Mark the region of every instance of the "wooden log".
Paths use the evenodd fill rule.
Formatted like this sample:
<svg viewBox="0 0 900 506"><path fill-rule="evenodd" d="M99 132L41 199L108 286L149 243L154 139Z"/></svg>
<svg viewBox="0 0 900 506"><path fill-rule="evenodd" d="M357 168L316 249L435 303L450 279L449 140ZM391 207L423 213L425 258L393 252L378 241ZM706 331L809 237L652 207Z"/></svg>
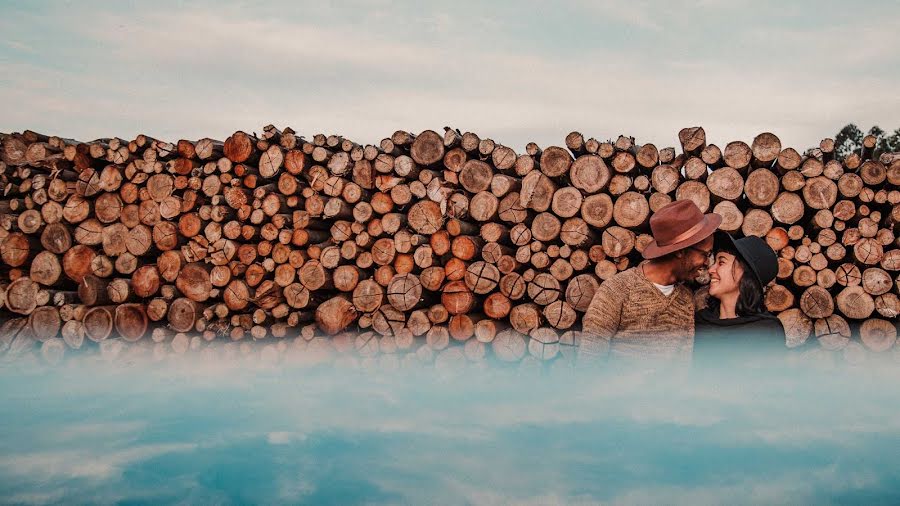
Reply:
<svg viewBox="0 0 900 506"><path fill-rule="evenodd" d="M572 153L576 155L584 153L586 149L585 146L585 140L583 136L580 132L575 132L573 131L566 136L565 141L567 147Z"/></svg>
<svg viewBox="0 0 900 506"><path fill-rule="evenodd" d="M866 293L875 296L886 293L892 289L894 284L893 280L890 274L884 270L876 267L865 269L862 274L862 283L861 285Z"/></svg>
<svg viewBox="0 0 900 506"><path fill-rule="evenodd" d="M583 199L580 191L573 187L564 187L559 189L554 193L551 204L551 209L555 215L564 218L575 216L580 210Z"/></svg>
<svg viewBox="0 0 900 506"><path fill-rule="evenodd" d="M603 190L608 184L612 176L611 172L601 157L593 154L579 156L571 165L569 176L569 180L574 187L589 194L597 193Z"/></svg>
<svg viewBox="0 0 900 506"><path fill-rule="evenodd" d="M679 185L675 196L676 200L684 200L688 199L694 202L703 213L707 212L710 206L710 193L708 188L704 183L697 181L686 181Z"/></svg>
<svg viewBox="0 0 900 506"><path fill-rule="evenodd" d="M874 311L874 300L870 294L866 293L862 287L858 286L847 286L834 298L838 309L845 317L852 319L864 319L869 317Z"/></svg>
<svg viewBox="0 0 900 506"><path fill-rule="evenodd" d="M255 147L257 139L239 130L227 138L223 146L223 155L234 163L239 163L250 162L254 154L259 154L255 152Z"/></svg>
<svg viewBox="0 0 900 506"><path fill-rule="evenodd" d="M689 157L685 162L683 168L684 174L687 179L699 181L706 181L708 174L708 168L705 162L701 158L695 157Z"/></svg>
<svg viewBox="0 0 900 506"><path fill-rule="evenodd" d="M842 349L848 344L851 335L850 328L846 320L836 314L825 318L816 320L814 324L814 334L817 338L820 345L825 349L831 351Z"/></svg>
<svg viewBox="0 0 900 506"><path fill-rule="evenodd" d="M144 304L121 304L115 308L114 320L116 332L125 340L131 342L135 342L139 340L146 334L148 323L148 319Z"/></svg>
<svg viewBox="0 0 900 506"><path fill-rule="evenodd" d="M885 181L887 174L887 169L880 161L868 160L862 164L858 173L864 184L869 187L876 187L881 185Z"/></svg>
<svg viewBox="0 0 900 506"><path fill-rule="evenodd" d="M61 223L53 223L47 225L41 233L41 245L48 251L55 254L60 255L64 254L72 245L72 236L67 226Z"/></svg>
<svg viewBox="0 0 900 506"><path fill-rule="evenodd" d="M527 287L527 283L519 273L511 272L502 277L499 283L499 288L502 294L512 300L520 300L526 293Z"/></svg>
<svg viewBox="0 0 900 506"><path fill-rule="evenodd" d="M566 286L565 299L568 304L576 311L585 312L590 304L594 294L598 288L599 284L594 276L589 274L581 274L573 278Z"/></svg>
<svg viewBox="0 0 900 506"><path fill-rule="evenodd" d="M495 292L487 296L484 302L483 307L485 315L496 320L505 319L511 311L512 305L510 299L502 293L498 292Z"/></svg>
<svg viewBox="0 0 900 506"><path fill-rule="evenodd" d="M84 326L82 322L78 320L69 320L62 325L61 332L62 338L68 347L75 350L80 349L83 344L85 335Z"/></svg>
<svg viewBox="0 0 900 506"><path fill-rule="evenodd" d="M338 296L327 300L317 307L315 316L316 324L321 331L332 336L345 329L357 319L358 314L353 304L346 297Z"/></svg>
<svg viewBox="0 0 900 506"><path fill-rule="evenodd" d="M11 267L21 267L28 261L31 251L31 245L32 241L25 234L18 232L14 232L5 237L0 245L0 256L5 264Z"/></svg>
<svg viewBox="0 0 900 506"><path fill-rule="evenodd" d="M197 262L193 262L185 265L181 268L175 280L176 286L181 293L187 298L197 302L203 302L207 300L213 287L210 278L209 269L205 264Z"/></svg>
<svg viewBox="0 0 900 506"><path fill-rule="evenodd" d="M832 314L834 310L834 302L829 292L820 286L814 285L806 289L803 293L800 299L800 306L802 311L808 316L813 319L826 318Z"/></svg>
<svg viewBox="0 0 900 506"><path fill-rule="evenodd" d="M723 155L723 159L728 166L738 170L746 168L750 163L753 153L752 148L742 141L732 141L726 145Z"/></svg>
<svg viewBox="0 0 900 506"><path fill-rule="evenodd" d="M765 237L772 228L773 221L771 215L761 209L752 209L744 216L744 220L741 226L741 232L746 236L754 235L758 237Z"/></svg>
<svg viewBox="0 0 900 506"><path fill-rule="evenodd" d="M443 305L451 315L468 313L475 306L475 298L463 280L455 280L446 284L442 290L441 301Z"/></svg>
<svg viewBox="0 0 900 506"><path fill-rule="evenodd" d="M82 322L84 326L85 335L94 342L100 342L105 340L112 334L114 323L114 316L115 306L97 306L89 309L84 315Z"/></svg>
<svg viewBox="0 0 900 506"><path fill-rule="evenodd" d="M422 299L422 286L417 276L412 274L402 274L394 277L389 284L387 288L387 300L393 307L400 311L409 311L417 307Z"/></svg>
<svg viewBox="0 0 900 506"><path fill-rule="evenodd" d="M437 351L445 349L449 346L449 340L450 338L449 333L446 327L438 326L433 326L426 332L426 343L428 348Z"/></svg>
<svg viewBox="0 0 900 506"><path fill-rule="evenodd" d="M522 188L519 196L521 205L528 209L532 209L538 212L544 212L548 210L552 203L552 198L557 188L551 179L546 175L540 172L534 171L525 176L522 181Z"/></svg>
<svg viewBox="0 0 900 506"><path fill-rule="evenodd" d="M545 328L534 329L530 334L528 342L528 348L529 354L539 360L546 361L551 360L557 356L559 352L559 336L553 329Z"/></svg>
<svg viewBox="0 0 900 506"><path fill-rule="evenodd" d="M896 342L897 338L897 328L894 323L880 319L867 319L861 325L859 331L861 341L868 349L877 353L883 352L892 348Z"/></svg>
<svg viewBox="0 0 900 506"><path fill-rule="evenodd" d="M603 193L589 196L585 199L581 207L581 216L587 224L597 228L604 228L612 221L614 212L614 205L611 197L608 194Z"/></svg>
<svg viewBox="0 0 900 506"><path fill-rule="evenodd" d="M475 335L475 330L476 324L484 318L483 315L474 315L460 314L451 317L448 324L448 331L450 335L455 341L466 342Z"/></svg>
<svg viewBox="0 0 900 506"><path fill-rule="evenodd" d="M546 321L555 328L563 330L571 328L576 323L577 315L573 307L565 301L558 300L544 307L543 314Z"/></svg>
<svg viewBox="0 0 900 506"><path fill-rule="evenodd" d="M475 261L467 267L464 280L467 287L473 292L477 294L488 294L496 288L499 282L501 277L499 269L493 265L483 261Z"/></svg>
<svg viewBox="0 0 900 506"><path fill-rule="evenodd" d="M713 208L713 213L717 214L723 218L722 222L719 227L719 229L730 233L733 233L741 229L744 219L744 215L743 214L734 202L725 200L719 203Z"/></svg>
<svg viewBox="0 0 900 506"><path fill-rule="evenodd" d="M478 192L487 191L490 187L494 172L490 165L480 160L472 159L466 162L459 175L459 183L468 191L473 194Z"/></svg>
<svg viewBox="0 0 900 506"><path fill-rule="evenodd" d="M777 315L784 328L788 347L794 347L798 346L806 341L810 335L813 329L813 322L798 308L792 308L781 312Z"/></svg>
<svg viewBox="0 0 900 506"><path fill-rule="evenodd" d="M26 276L23 276L11 282L6 288L5 303L6 309L14 313L25 315L31 314L36 308L38 304L39 285Z"/></svg>
<svg viewBox="0 0 900 506"><path fill-rule="evenodd" d="M706 145L706 137L705 132L702 127L690 127L679 130L678 137L684 153L697 154L701 152Z"/></svg>
<svg viewBox="0 0 900 506"><path fill-rule="evenodd" d="M524 335L512 329L506 329L497 334L491 343L491 348L494 355L500 360L504 362L517 362L526 354L526 339Z"/></svg>
<svg viewBox="0 0 900 506"><path fill-rule="evenodd" d="M775 313L779 313L788 309L794 305L795 298L793 293L785 286L778 284L774 284L768 288L765 295L764 302L765 307L771 312Z"/></svg>
<svg viewBox="0 0 900 506"><path fill-rule="evenodd" d="M744 181L742 176L736 169L729 167L722 167L712 172L708 177L706 183L711 193L716 199L730 201L735 201L739 199L744 192Z"/></svg>
<svg viewBox="0 0 900 506"><path fill-rule="evenodd" d="M572 157L566 149L554 145L543 150L540 159L540 169L547 177L559 177L568 173L573 161Z"/></svg>
<svg viewBox="0 0 900 506"><path fill-rule="evenodd" d="M414 204L410 209L407 218L409 226L418 233L426 235L430 235L436 233L441 227L443 223L443 218L440 208L437 203L427 200L423 200Z"/></svg>
<svg viewBox="0 0 900 506"><path fill-rule="evenodd" d="M550 273L541 273L536 275L534 279L528 283L528 296L536 303L543 306L547 305L559 299L561 291L560 283Z"/></svg>
<svg viewBox="0 0 900 506"><path fill-rule="evenodd" d="M58 309L50 306L43 306L34 309L29 316L28 323L32 336L38 341L43 342L56 337L60 330L62 323L60 318Z"/></svg>
<svg viewBox="0 0 900 506"><path fill-rule="evenodd" d="M616 226L612 226L605 229L602 235L602 244L603 250L608 257L615 258L623 257L631 252L634 248L635 234L630 230Z"/></svg>
<svg viewBox="0 0 900 506"><path fill-rule="evenodd" d="M640 147L637 151L635 158L638 165L644 169L652 169L658 165L659 161L659 153L656 146L648 143Z"/></svg>
<svg viewBox="0 0 900 506"><path fill-rule="evenodd" d="M789 192L781 192L771 206L771 214L773 219L777 222L790 225L796 223L803 217L805 210L805 206L803 201L800 196L795 193Z"/></svg>
<svg viewBox="0 0 900 506"><path fill-rule="evenodd" d="M875 297L875 309L882 317L893 319L900 315L900 297L893 293L886 293Z"/></svg>
<svg viewBox="0 0 900 506"><path fill-rule="evenodd" d="M531 227L532 237L536 240L546 242L551 241L558 237L561 229L561 224L559 220L554 214L548 212L544 212L537 215L534 219Z"/></svg>
<svg viewBox="0 0 900 506"><path fill-rule="evenodd" d="M155 265L145 265L135 270L131 277L131 285L135 295L141 298L146 298L154 296L158 292L161 285L161 280L158 269ZM209 285L209 291L213 287Z"/></svg>
<svg viewBox="0 0 900 506"><path fill-rule="evenodd" d="M513 307L510 312L509 319L511 325L518 333L527 334L541 326L542 318L541 307L533 303L525 303Z"/></svg>
<svg viewBox="0 0 900 506"><path fill-rule="evenodd" d="M417 135L410 148L410 157L418 164L424 166L429 166L441 161L445 153L444 139L437 133L431 130L426 130Z"/></svg>
<svg viewBox="0 0 900 506"><path fill-rule="evenodd" d="M51 286L55 285L62 275L62 268L57 256L49 251L42 251L36 255L31 264L29 276L35 282L45 286Z"/></svg>
<svg viewBox="0 0 900 506"><path fill-rule="evenodd" d="M866 265L876 265L880 263L884 255L883 246L876 240L872 238L863 238L853 243L853 250L854 258L859 262Z"/></svg>
<svg viewBox="0 0 900 506"><path fill-rule="evenodd" d="M645 197L639 193L630 191L622 194L616 199L613 210L613 218L619 226L629 228L639 228L645 225L649 219L650 211L649 205Z"/></svg>

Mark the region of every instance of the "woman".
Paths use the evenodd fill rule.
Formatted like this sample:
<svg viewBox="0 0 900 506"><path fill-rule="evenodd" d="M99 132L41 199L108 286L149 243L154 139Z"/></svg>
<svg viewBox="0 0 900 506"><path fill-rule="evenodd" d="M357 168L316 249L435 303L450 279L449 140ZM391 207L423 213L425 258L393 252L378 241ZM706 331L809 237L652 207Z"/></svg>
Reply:
<svg viewBox="0 0 900 506"><path fill-rule="evenodd" d="M778 269L777 255L762 238L752 236L734 240L728 233L718 232L716 236L716 248L713 262L709 269L710 281L709 286L710 304L695 314L694 360L703 363L716 363L726 354L732 357L735 352L774 352L783 353L787 350L784 329L779 319L764 309L764 289L776 276Z"/></svg>

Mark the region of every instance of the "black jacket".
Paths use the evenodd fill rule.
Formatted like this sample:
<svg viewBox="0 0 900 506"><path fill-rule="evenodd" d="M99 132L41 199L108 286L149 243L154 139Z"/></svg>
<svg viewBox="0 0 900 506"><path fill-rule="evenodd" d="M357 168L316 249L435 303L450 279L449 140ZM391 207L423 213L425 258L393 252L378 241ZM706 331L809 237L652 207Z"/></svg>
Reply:
<svg viewBox="0 0 900 506"><path fill-rule="evenodd" d="M694 362L698 364L715 364L751 356L757 357L763 355L783 355L789 352L786 342L784 329L780 320L769 312L728 319L719 318L718 307L712 306L697 312L695 318Z"/></svg>

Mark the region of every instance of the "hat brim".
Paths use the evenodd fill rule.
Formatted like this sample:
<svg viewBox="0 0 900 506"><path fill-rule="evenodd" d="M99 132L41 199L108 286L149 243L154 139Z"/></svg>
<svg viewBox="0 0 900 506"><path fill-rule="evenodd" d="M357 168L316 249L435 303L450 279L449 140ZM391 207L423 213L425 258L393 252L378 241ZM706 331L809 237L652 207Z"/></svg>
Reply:
<svg viewBox="0 0 900 506"><path fill-rule="evenodd" d="M668 254L694 245L710 237L718 228L722 221L722 216L714 213L704 215L703 227L690 237L681 241L664 246L659 246L655 239L649 243L642 253L643 258L650 260L664 256Z"/></svg>
<svg viewBox="0 0 900 506"><path fill-rule="evenodd" d="M738 243L731 235L723 231L717 231L715 234L715 250L719 251L723 250L731 252L737 255L750 270L757 282L763 287L766 285L762 281L758 265L750 260L746 247Z"/></svg>

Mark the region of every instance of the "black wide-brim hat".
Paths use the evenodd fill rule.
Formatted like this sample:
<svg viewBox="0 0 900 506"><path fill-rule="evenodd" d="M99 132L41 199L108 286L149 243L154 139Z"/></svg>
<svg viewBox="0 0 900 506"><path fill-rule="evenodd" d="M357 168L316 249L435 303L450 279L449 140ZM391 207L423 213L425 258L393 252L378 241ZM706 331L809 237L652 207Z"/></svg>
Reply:
<svg viewBox="0 0 900 506"><path fill-rule="evenodd" d="M718 231L714 234L715 250L724 250L736 253L760 283L761 287L765 287L776 278L778 271L778 261L776 253L762 238L755 236L749 236L738 239L734 239L731 235L723 231Z"/></svg>

